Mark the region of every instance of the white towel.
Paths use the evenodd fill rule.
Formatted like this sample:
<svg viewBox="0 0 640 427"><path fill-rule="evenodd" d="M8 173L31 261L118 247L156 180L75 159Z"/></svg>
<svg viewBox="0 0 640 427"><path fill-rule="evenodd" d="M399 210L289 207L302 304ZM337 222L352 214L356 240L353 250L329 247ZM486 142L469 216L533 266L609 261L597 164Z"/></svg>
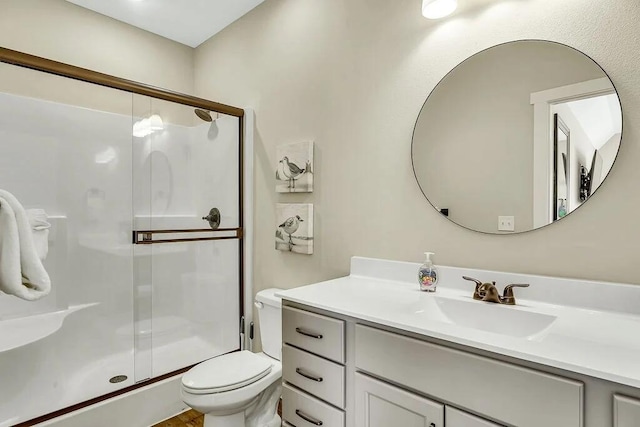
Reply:
<svg viewBox="0 0 640 427"><path fill-rule="evenodd" d="M47 295L50 291L51 286L50 279L36 252L28 217L23 207L12 194L0 189L0 291L31 301L39 299Z"/></svg>
<svg viewBox="0 0 640 427"><path fill-rule="evenodd" d="M48 238L51 225L48 221L48 217L46 213L43 209L27 209L26 211L33 236L34 243L37 255L42 262L46 259L48 252Z"/></svg>

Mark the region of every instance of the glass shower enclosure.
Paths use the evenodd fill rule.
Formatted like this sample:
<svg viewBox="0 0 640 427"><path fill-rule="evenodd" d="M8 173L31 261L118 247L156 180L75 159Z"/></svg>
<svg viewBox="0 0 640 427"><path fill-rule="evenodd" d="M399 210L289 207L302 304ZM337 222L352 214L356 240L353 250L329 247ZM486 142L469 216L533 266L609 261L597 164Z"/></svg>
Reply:
<svg viewBox="0 0 640 427"><path fill-rule="evenodd" d="M53 284L49 296L30 302L0 291L0 427L30 424L75 406L129 390L182 371L203 360L240 349L243 308L243 132L243 110L184 95L177 94L0 48L0 188L13 194L26 209L43 209L50 224L47 255L43 262Z"/></svg>

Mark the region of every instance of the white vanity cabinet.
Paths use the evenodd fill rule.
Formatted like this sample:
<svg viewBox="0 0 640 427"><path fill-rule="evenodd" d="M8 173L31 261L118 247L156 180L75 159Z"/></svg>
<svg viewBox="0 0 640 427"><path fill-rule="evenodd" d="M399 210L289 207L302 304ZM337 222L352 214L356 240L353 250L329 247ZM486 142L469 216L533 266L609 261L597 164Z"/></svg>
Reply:
<svg viewBox="0 0 640 427"><path fill-rule="evenodd" d="M391 426L416 427L444 427L444 405L425 398L356 372L355 379L355 427L387 427Z"/></svg>
<svg viewBox="0 0 640 427"><path fill-rule="evenodd" d="M583 427L583 383L479 356L360 324L356 321L350 337L346 333L346 320L336 318L284 305L283 312L283 381L285 385L283 396L283 419L296 427L320 425L331 427L386 427L393 425L428 427L494 427L499 425L459 410L466 409L512 426ZM354 350L348 361L346 349L350 343ZM352 382L347 379L351 370ZM626 423L615 427L629 427Z"/></svg>
<svg viewBox="0 0 640 427"><path fill-rule="evenodd" d="M282 378L301 406L300 395L317 399L327 406L301 408L305 414L325 417L325 427L383 427L406 426L436 427L640 427L640 338L636 332L640 327L640 286L601 283L447 267L440 266L440 276L448 285L434 294L420 292L415 285L416 264L354 257L349 276L282 292L284 349ZM497 278L503 283L532 283L529 296L514 307L474 301L471 288L461 276ZM337 425L328 423L333 410L344 416ZM300 424L285 415L284 420L296 427L313 425Z"/></svg>
<svg viewBox="0 0 640 427"><path fill-rule="evenodd" d="M345 421L345 351L345 321L290 307L284 306L282 312L283 338L283 401L282 412L283 424L298 427L312 427L316 426L333 427L345 427Z"/></svg>
<svg viewBox="0 0 640 427"><path fill-rule="evenodd" d="M358 324L355 328L355 365L358 370L437 398L512 426L525 427L583 427L583 383L576 381L457 350L405 336Z"/></svg>
<svg viewBox="0 0 640 427"><path fill-rule="evenodd" d="M640 427L640 401L623 396L615 395L614 398L614 427Z"/></svg>
<svg viewBox="0 0 640 427"><path fill-rule="evenodd" d="M356 372L355 381L355 427L387 427L391 426L416 427L502 427L502 426L454 408L431 400L394 386Z"/></svg>

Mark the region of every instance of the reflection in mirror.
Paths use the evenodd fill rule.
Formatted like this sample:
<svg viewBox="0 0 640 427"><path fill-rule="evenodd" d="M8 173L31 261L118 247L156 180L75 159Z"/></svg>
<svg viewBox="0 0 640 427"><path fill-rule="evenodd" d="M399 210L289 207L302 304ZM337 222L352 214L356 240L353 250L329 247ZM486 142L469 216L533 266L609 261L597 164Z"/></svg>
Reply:
<svg viewBox="0 0 640 427"><path fill-rule="evenodd" d="M613 166L620 145L622 129L622 111L615 88L602 68L586 55L570 47L554 42L530 40L507 43L492 47L469 58L455 68L440 82L429 96L418 117L413 135L412 160L417 181L429 202L452 221L469 229L487 233L524 232L547 225L566 216L582 205L602 183ZM500 229L500 216L514 217L514 229Z"/></svg>
<svg viewBox="0 0 640 427"><path fill-rule="evenodd" d="M554 169L553 180L554 178L553 217L554 221L567 215L571 211L568 211L567 200L570 188L568 168L570 152L570 130L557 113L554 116Z"/></svg>

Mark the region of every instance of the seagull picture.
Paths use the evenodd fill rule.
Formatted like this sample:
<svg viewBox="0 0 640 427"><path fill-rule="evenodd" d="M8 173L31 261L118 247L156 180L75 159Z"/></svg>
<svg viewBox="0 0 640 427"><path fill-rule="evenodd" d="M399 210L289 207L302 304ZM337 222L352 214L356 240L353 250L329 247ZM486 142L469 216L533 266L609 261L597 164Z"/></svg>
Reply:
<svg viewBox="0 0 640 427"><path fill-rule="evenodd" d="M275 236L275 249L282 251L308 255L313 254L314 241L313 230L314 219L313 210L313 204L283 203L276 203L276 217L274 222Z"/></svg>
<svg viewBox="0 0 640 427"><path fill-rule="evenodd" d="M284 181L288 179L285 175L284 172L284 165L283 160L280 160L276 171L276 180L279 180Z"/></svg>
<svg viewBox="0 0 640 427"><path fill-rule="evenodd" d="M283 171L284 177L288 179L289 183L289 189L295 189L295 180L306 171L302 169L294 163L289 161L289 159L286 155L280 162L283 166Z"/></svg>
<svg viewBox="0 0 640 427"><path fill-rule="evenodd" d="M289 235L289 243L288 241L290 251L292 250L292 246L295 245L292 240L292 235L299 229L300 223L305 221L298 215L290 217L283 222L283 223L279 225L279 228L282 228L285 233Z"/></svg>
<svg viewBox="0 0 640 427"><path fill-rule="evenodd" d="M287 144L279 145L276 150L276 157L277 161L274 165L276 193L308 193L313 192L314 172L314 142L298 142ZM285 218L293 214L289 213Z"/></svg>

